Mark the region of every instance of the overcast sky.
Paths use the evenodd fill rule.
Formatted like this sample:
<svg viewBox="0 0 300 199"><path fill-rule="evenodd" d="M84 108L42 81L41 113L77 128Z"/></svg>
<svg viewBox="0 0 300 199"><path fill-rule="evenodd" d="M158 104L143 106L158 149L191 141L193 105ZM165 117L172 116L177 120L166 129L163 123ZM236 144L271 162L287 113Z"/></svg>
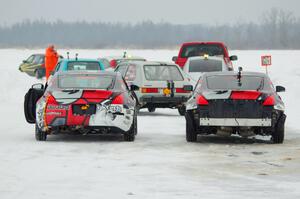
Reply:
<svg viewBox="0 0 300 199"><path fill-rule="evenodd" d="M32 20L41 19L49 21L54 21L58 19L65 21L72 21L83 20L91 22L99 21L108 22L130 22L134 23L146 20L151 20L155 22L165 21L175 24L197 24L202 23L215 25L216 24L232 23L249 21L258 22L260 17L264 11L269 10L274 7L293 12L296 17L300 17L300 0L204 0L114 0L33 0L0 0L0 25L8 25L28 19Z"/></svg>

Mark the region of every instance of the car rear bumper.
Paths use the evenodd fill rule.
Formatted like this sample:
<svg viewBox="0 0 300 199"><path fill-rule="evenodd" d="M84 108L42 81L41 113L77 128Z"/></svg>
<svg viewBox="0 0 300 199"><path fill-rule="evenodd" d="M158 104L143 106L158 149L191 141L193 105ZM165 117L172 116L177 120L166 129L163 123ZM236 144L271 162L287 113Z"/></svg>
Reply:
<svg viewBox="0 0 300 199"><path fill-rule="evenodd" d="M259 118L255 119L251 118L200 118L200 126L221 126L226 127L224 126L231 127L271 127L272 125L272 119L270 118Z"/></svg>
<svg viewBox="0 0 300 199"><path fill-rule="evenodd" d="M183 96L177 97L167 97L157 96L159 97L151 96L144 96L139 99L139 100L141 104L150 104L155 107L164 107L175 106L180 105L184 103L188 100L188 97Z"/></svg>
<svg viewBox="0 0 300 199"><path fill-rule="evenodd" d="M60 109L61 110L55 109L51 110L47 109L48 111L44 112L44 108L45 104L40 104L38 103L36 111L37 119L37 123L40 129L54 129L61 128L78 129L85 128L96 129L103 128L101 129L108 128L117 128L123 131L128 131L133 123L134 115L134 110L116 105L111 105L108 107L102 106L98 104L97 105L95 113L89 115L83 114L82 115L78 114L74 114L72 109L67 108L68 111ZM118 106L120 108L116 111Z"/></svg>

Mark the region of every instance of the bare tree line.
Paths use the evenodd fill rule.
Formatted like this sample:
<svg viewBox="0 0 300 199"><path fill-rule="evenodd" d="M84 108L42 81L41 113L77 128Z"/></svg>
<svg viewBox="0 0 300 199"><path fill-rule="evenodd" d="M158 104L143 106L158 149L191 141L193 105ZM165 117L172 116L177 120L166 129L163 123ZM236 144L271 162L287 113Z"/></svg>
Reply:
<svg viewBox="0 0 300 199"><path fill-rule="evenodd" d="M238 23L234 25L203 25L199 24L191 25L176 25L168 23L154 23L151 21L145 21L137 24L111 23L97 22L99 23L76 22L70 23L59 21L52 23L44 21L34 21L32 22L27 20L10 26L0 27L0 48L9 48L22 47L33 48L44 47L49 44L56 44L61 48L65 47L72 48L173 48L187 41L223 41L232 49L300 49L300 19L295 17L293 13L274 8L261 17L259 22Z"/></svg>

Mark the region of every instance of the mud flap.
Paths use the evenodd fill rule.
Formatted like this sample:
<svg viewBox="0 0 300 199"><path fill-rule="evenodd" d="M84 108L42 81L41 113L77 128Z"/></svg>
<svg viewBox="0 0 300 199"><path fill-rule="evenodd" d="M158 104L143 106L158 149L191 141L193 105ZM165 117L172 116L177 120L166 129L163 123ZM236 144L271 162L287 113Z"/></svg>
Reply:
<svg viewBox="0 0 300 199"><path fill-rule="evenodd" d="M30 88L26 94L24 100L24 112L25 118L27 122L32 124L35 123L36 115L36 103L40 97L42 97L44 93L44 89L42 89Z"/></svg>

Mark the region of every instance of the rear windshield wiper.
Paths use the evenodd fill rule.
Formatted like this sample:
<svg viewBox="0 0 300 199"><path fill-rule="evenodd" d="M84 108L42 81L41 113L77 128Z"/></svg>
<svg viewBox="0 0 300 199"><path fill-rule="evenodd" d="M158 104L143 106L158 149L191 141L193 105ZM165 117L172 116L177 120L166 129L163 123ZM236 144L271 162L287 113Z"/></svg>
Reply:
<svg viewBox="0 0 300 199"><path fill-rule="evenodd" d="M62 92L66 92L72 94L79 92L79 89L63 89Z"/></svg>
<svg viewBox="0 0 300 199"><path fill-rule="evenodd" d="M259 86L256 90L258 91L262 89L263 87L263 81L262 79Z"/></svg>

